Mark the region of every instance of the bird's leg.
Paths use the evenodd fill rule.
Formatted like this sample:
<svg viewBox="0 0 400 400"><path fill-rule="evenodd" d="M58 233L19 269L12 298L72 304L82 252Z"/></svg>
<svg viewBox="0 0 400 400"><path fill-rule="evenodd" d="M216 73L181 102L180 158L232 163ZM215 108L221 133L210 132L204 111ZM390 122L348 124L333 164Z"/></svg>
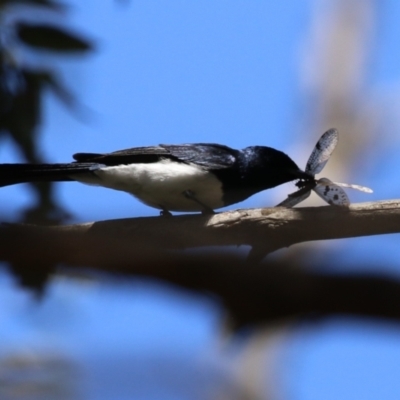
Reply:
<svg viewBox="0 0 400 400"><path fill-rule="evenodd" d="M160 216L163 217L172 217L172 216L171 212L164 208L162 208L162 210L160 212Z"/></svg>
<svg viewBox="0 0 400 400"><path fill-rule="evenodd" d="M202 208L202 214L205 215L215 214L214 210L206 205L196 198L196 197L193 191L189 190L187 190L183 192L183 193L185 197L195 202L201 206Z"/></svg>

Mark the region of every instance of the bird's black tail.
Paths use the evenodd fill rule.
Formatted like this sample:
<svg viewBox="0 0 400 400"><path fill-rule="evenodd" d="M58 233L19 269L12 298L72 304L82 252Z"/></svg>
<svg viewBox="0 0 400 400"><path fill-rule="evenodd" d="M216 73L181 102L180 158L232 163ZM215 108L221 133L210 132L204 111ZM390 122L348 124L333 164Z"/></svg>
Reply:
<svg viewBox="0 0 400 400"><path fill-rule="evenodd" d="M70 163L66 164L0 164L0 187L21 183L31 182L56 181L69 181L74 180L71 176L89 172L90 171L96 169L96 165L92 163Z"/></svg>

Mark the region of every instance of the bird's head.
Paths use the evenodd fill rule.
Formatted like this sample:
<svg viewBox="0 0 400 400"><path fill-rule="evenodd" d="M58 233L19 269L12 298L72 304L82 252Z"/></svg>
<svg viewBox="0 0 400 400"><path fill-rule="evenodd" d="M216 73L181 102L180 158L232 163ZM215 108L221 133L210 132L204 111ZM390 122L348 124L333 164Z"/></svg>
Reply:
<svg viewBox="0 0 400 400"><path fill-rule="evenodd" d="M299 182L308 182L314 179L311 175L301 170L291 158L286 154L278 150L269 147L261 146L253 146L245 148L242 152L242 177L265 189L271 188L287 182L299 179Z"/></svg>

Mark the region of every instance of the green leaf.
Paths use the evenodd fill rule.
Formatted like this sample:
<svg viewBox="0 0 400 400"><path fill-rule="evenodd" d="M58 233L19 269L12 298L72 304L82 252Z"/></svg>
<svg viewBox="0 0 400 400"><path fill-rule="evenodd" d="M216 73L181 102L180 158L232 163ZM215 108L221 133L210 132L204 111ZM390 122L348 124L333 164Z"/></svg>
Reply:
<svg viewBox="0 0 400 400"><path fill-rule="evenodd" d="M92 45L88 41L62 29L55 26L44 24L30 24L23 22L19 22L17 25L17 34L21 41L30 46L47 50L65 52L87 51L92 49Z"/></svg>

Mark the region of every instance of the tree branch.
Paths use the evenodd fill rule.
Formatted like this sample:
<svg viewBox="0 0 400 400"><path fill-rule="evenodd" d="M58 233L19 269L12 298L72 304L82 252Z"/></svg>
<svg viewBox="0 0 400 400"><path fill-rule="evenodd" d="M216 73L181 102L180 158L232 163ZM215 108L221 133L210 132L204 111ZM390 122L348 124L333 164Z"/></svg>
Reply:
<svg viewBox="0 0 400 400"><path fill-rule="evenodd" d="M228 245L250 245L261 249L267 253L302 242L376 235L400 232L400 200L389 200L377 202L353 204L348 208L328 206L287 209L283 208L243 209L216 214L212 216L192 215L175 216L171 218L153 217L112 220L64 226L42 227L25 225L15 226L14 229L52 232L58 234L79 237L91 235L126 239L138 246L154 244L160 249L179 249Z"/></svg>

